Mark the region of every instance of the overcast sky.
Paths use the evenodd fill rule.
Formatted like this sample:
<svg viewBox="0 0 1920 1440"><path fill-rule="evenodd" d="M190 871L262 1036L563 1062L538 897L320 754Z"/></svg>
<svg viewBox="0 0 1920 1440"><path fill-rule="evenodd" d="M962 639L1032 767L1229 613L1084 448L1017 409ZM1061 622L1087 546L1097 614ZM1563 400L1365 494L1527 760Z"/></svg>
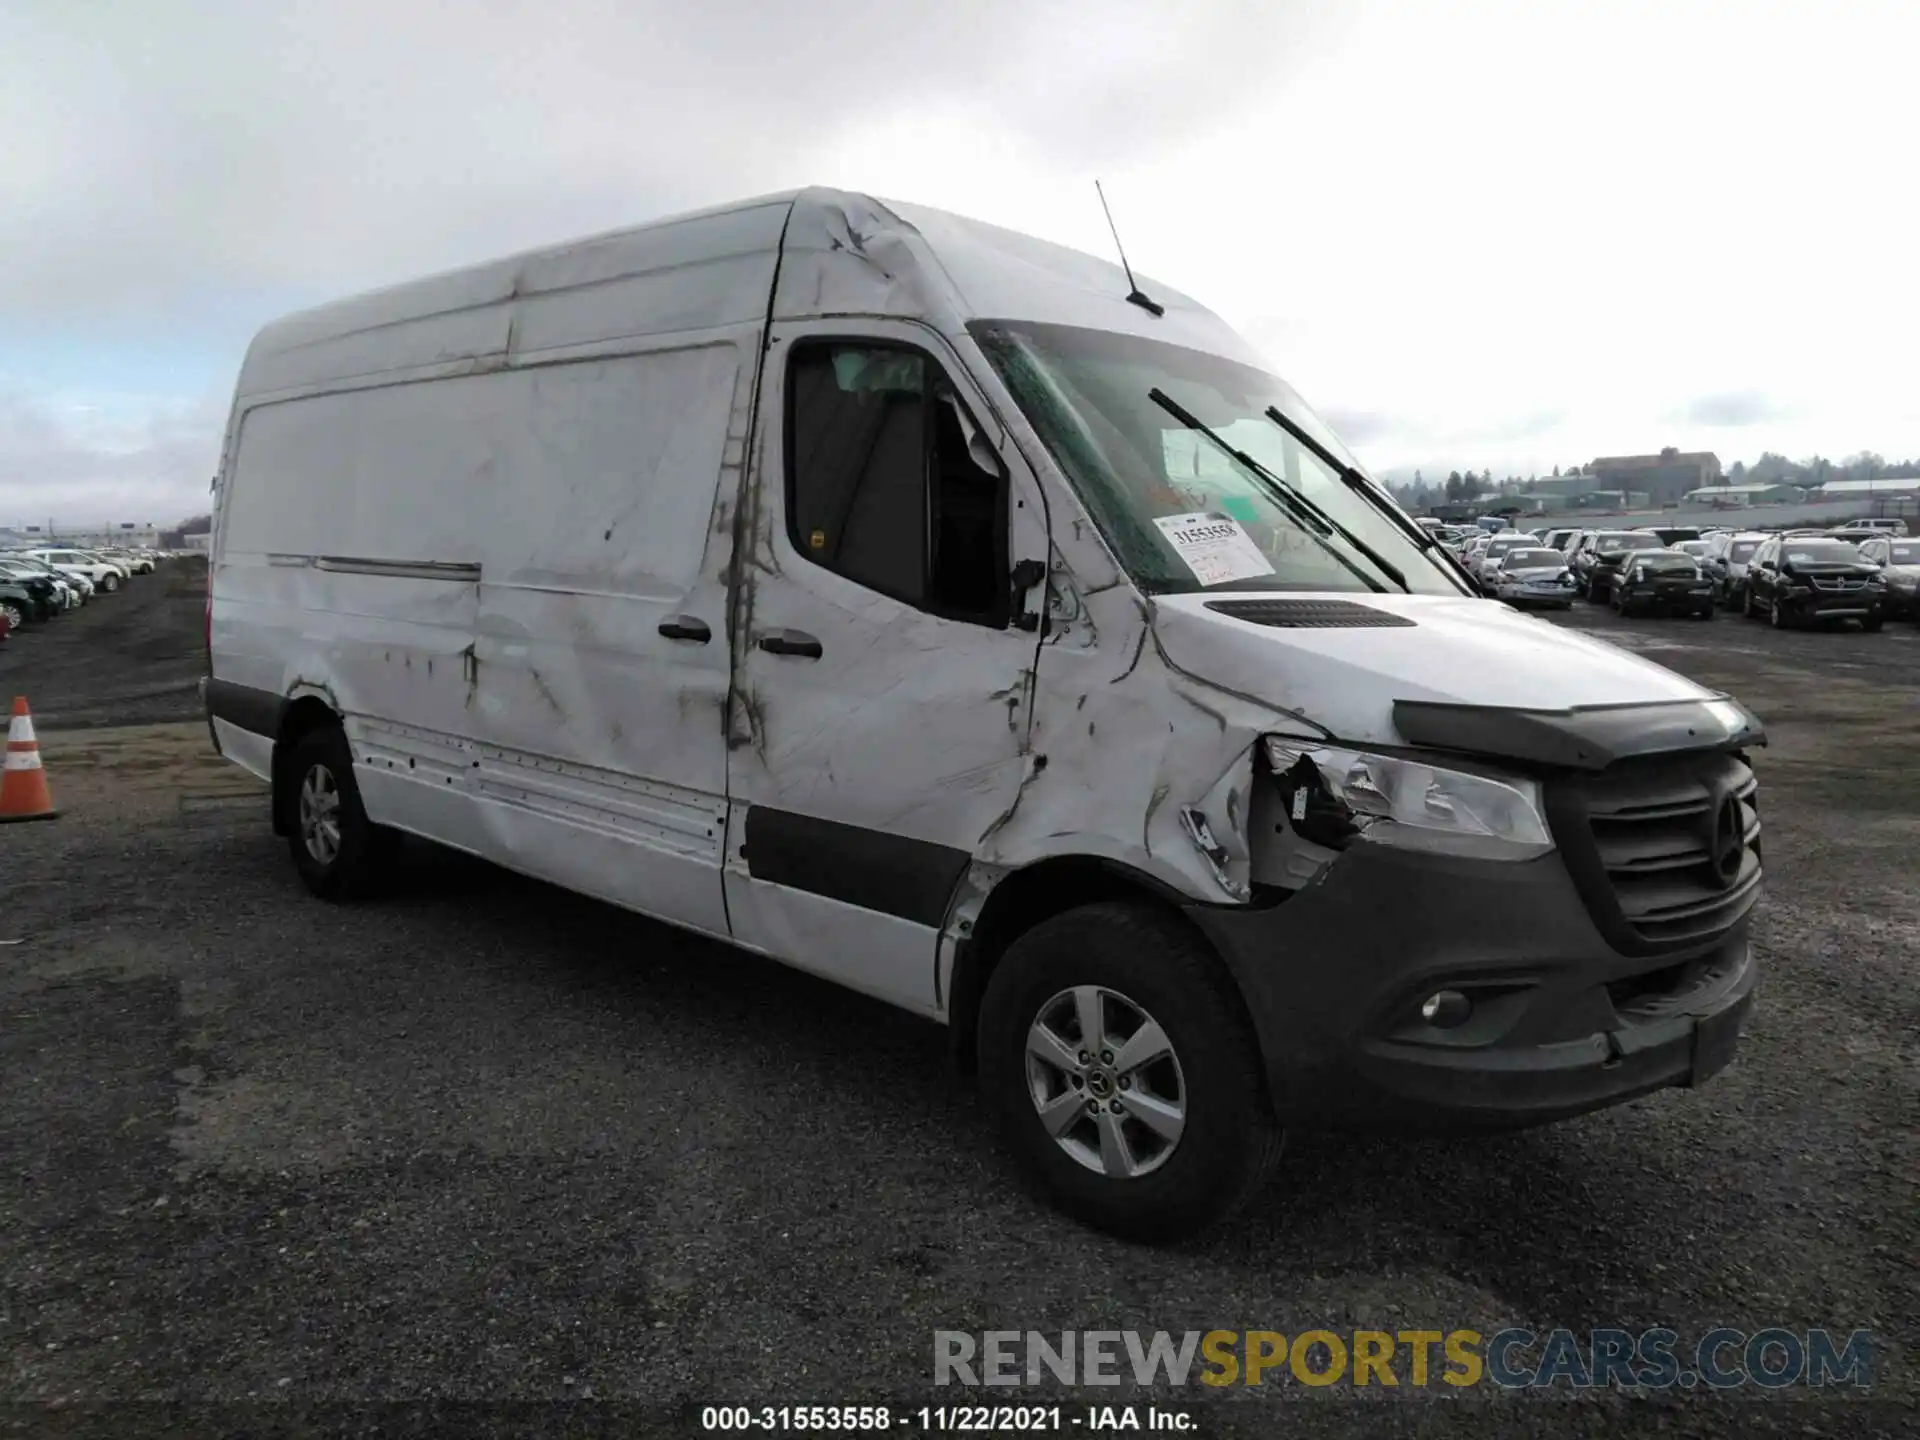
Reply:
<svg viewBox="0 0 1920 1440"><path fill-rule="evenodd" d="M1136 267L1198 296L1236 324L1380 472L1491 467L1501 475L1671 444L1750 460L1761 452L1920 455L1920 195L1912 65L1920 45L1916 0L1607 0L1342 0L1342 4L1005 0L648 3L644 0L0 1L0 522L172 521L203 507L234 372L251 330L279 313L365 287L706 204L817 182L943 207L1108 254L1092 179L1103 179Z"/></svg>

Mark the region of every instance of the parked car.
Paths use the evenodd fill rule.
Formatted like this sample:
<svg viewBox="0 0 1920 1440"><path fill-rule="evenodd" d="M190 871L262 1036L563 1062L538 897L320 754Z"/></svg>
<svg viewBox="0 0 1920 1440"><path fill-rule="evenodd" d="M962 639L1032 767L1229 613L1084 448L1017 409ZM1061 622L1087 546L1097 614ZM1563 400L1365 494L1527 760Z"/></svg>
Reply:
<svg viewBox="0 0 1920 1440"><path fill-rule="evenodd" d="M1660 537L1663 545L1670 547L1684 541L1695 541L1703 537L1698 527L1650 526L1643 529Z"/></svg>
<svg viewBox="0 0 1920 1440"><path fill-rule="evenodd" d="M121 547L110 547L94 553L121 565L128 570L130 575L151 573L155 567L155 560L150 556L138 551Z"/></svg>
<svg viewBox="0 0 1920 1440"><path fill-rule="evenodd" d="M1766 533L1750 531L1722 531L1708 538L1703 567L1714 585L1717 602L1725 608L1743 609L1748 564L1752 556L1769 537Z"/></svg>
<svg viewBox="0 0 1920 1440"><path fill-rule="evenodd" d="M5 558L19 565L34 568L57 579L67 587L70 595L69 608L75 608L86 603L96 591L93 582L82 569L56 565L34 554L23 552L7 552Z"/></svg>
<svg viewBox="0 0 1920 1440"><path fill-rule="evenodd" d="M1575 595L1575 580L1562 553L1548 546L1537 545L1529 547L1517 547L1487 561L1482 581L1495 598L1518 608L1547 608L1570 609Z"/></svg>
<svg viewBox="0 0 1920 1440"><path fill-rule="evenodd" d="M1561 527L1547 530L1543 538L1544 545L1555 550L1565 552L1572 540L1582 533L1577 527Z"/></svg>
<svg viewBox="0 0 1920 1440"><path fill-rule="evenodd" d="M1713 586L1694 558L1669 548L1656 548L1629 554L1624 564L1610 574L1609 599L1613 609L1621 615L1682 613L1709 620L1714 616Z"/></svg>
<svg viewBox="0 0 1920 1440"><path fill-rule="evenodd" d="M1291 392L1220 319L1175 291L1133 295L1119 265L957 216L838 191L800 190L395 286L268 326L245 350L216 484L206 703L218 749L267 784L265 811L310 892L340 902L390 874L393 839L405 831L747 949L947 1025L1013 1155L1068 1212L1138 1239L1185 1235L1257 1193L1286 1129L1531 1125L1706 1080L1734 1055L1760 965L1749 927L1762 882L1757 720L1737 702L1636 654L1482 603ZM1164 443L1173 425L1219 461L1209 514L1177 488L1195 454ZM1240 460L1242 427L1267 427L1262 461ZM876 1148L842 1158L870 1171L893 1158Z"/></svg>
<svg viewBox="0 0 1920 1440"><path fill-rule="evenodd" d="M1488 538L1487 542L1476 552L1473 563L1469 568L1475 579L1485 585L1490 577L1490 567L1498 563L1502 557L1514 551L1539 548L1539 543L1529 534L1504 532Z"/></svg>
<svg viewBox="0 0 1920 1440"><path fill-rule="evenodd" d="M1697 560L1705 559L1710 549L1710 541L1704 537L1700 539L1671 542L1668 548Z"/></svg>
<svg viewBox="0 0 1920 1440"><path fill-rule="evenodd" d="M1606 530L1591 532L1581 551L1573 557L1573 569L1587 599L1595 603L1606 603L1610 598L1612 577L1624 564L1629 556L1639 551L1665 549L1665 544L1656 533L1648 531Z"/></svg>
<svg viewBox="0 0 1920 1440"><path fill-rule="evenodd" d="M1859 543L1858 548L1862 558L1881 567L1881 577L1886 589L1885 603L1887 616L1920 620L1920 540L1878 534Z"/></svg>
<svg viewBox="0 0 1920 1440"><path fill-rule="evenodd" d="M1776 628L1857 618L1868 631L1881 629L1886 613L1886 588L1877 565L1865 560L1851 543L1824 535L1812 537L1772 537L1760 547L1749 562L1744 612L1750 618L1765 616Z"/></svg>
<svg viewBox="0 0 1920 1440"><path fill-rule="evenodd" d="M1910 532L1906 520L1895 517L1855 519L1825 532L1839 538L1856 540L1873 535L1883 535L1899 537L1907 536Z"/></svg>
<svg viewBox="0 0 1920 1440"><path fill-rule="evenodd" d="M85 577L103 592L112 593L120 588L127 576L120 566L88 552L64 547L31 550L24 553L41 559L67 573L76 573Z"/></svg>
<svg viewBox="0 0 1920 1440"><path fill-rule="evenodd" d="M24 583L0 578L0 613L12 629L22 629L30 619L44 619L44 614L39 603Z"/></svg>
<svg viewBox="0 0 1920 1440"><path fill-rule="evenodd" d="M63 578L54 572L0 556L0 583L12 583L24 587L41 613L37 618L48 618L69 608L73 605L72 589Z"/></svg>

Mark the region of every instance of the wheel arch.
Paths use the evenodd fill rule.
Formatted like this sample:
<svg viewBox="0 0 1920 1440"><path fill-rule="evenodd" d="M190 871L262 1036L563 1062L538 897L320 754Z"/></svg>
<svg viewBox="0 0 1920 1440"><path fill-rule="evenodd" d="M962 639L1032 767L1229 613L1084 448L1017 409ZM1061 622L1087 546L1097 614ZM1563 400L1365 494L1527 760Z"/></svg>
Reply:
<svg viewBox="0 0 1920 1440"><path fill-rule="evenodd" d="M300 742L316 730L341 724L341 718L329 701L316 693L308 692L293 697L282 709L272 753L272 830L275 835L284 836L292 833L294 800L291 767L292 757Z"/></svg>
<svg viewBox="0 0 1920 1440"><path fill-rule="evenodd" d="M1242 1009L1247 1005L1238 983L1212 941L1186 912L1195 902L1163 881L1119 861L1090 855L1067 855L1040 860L1007 874L994 885L955 950L946 1001L952 1061L958 1073L969 1080L975 1077L979 1011L990 978L1011 945L1038 924L1075 908L1100 902L1123 901L1153 906L1190 930L1214 958Z"/></svg>

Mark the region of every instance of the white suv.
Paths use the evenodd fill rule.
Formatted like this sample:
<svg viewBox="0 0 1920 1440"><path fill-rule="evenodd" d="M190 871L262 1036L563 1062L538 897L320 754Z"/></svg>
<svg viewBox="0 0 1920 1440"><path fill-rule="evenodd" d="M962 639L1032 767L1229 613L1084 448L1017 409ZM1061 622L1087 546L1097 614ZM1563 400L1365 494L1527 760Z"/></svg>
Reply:
<svg viewBox="0 0 1920 1440"><path fill-rule="evenodd" d="M27 552L60 570L85 576L101 590L108 593L115 592L128 577L128 572L119 565L88 552L61 548L45 548Z"/></svg>
<svg viewBox="0 0 1920 1440"><path fill-rule="evenodd" d="M1853 519L1831 530L1830 534L1838 538L1862 539L1874 535L1904 537L1910 532L1904 520L1896 518Z"/></svg>

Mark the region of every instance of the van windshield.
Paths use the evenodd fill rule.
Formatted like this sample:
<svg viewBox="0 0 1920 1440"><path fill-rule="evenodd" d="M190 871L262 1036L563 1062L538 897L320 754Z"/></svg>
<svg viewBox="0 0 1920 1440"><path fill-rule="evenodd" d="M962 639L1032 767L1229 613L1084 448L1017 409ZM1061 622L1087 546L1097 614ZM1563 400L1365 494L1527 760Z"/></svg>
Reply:
<svg viewBox="0 0 1920 1440"><path fill-rule="evenodd" d="M1264 412L1273 406L1337 457L1343 450L1283 380L1227 358L1140 337L1084 328L1011 321L980 321L969 327L1133 580L1152 594L1234 589L1313 591L1399 590L1452 596L1463 592L1449 569ZM1150 397L1158 390L1227 444L1256 462L1249 467Z"/></svg>

